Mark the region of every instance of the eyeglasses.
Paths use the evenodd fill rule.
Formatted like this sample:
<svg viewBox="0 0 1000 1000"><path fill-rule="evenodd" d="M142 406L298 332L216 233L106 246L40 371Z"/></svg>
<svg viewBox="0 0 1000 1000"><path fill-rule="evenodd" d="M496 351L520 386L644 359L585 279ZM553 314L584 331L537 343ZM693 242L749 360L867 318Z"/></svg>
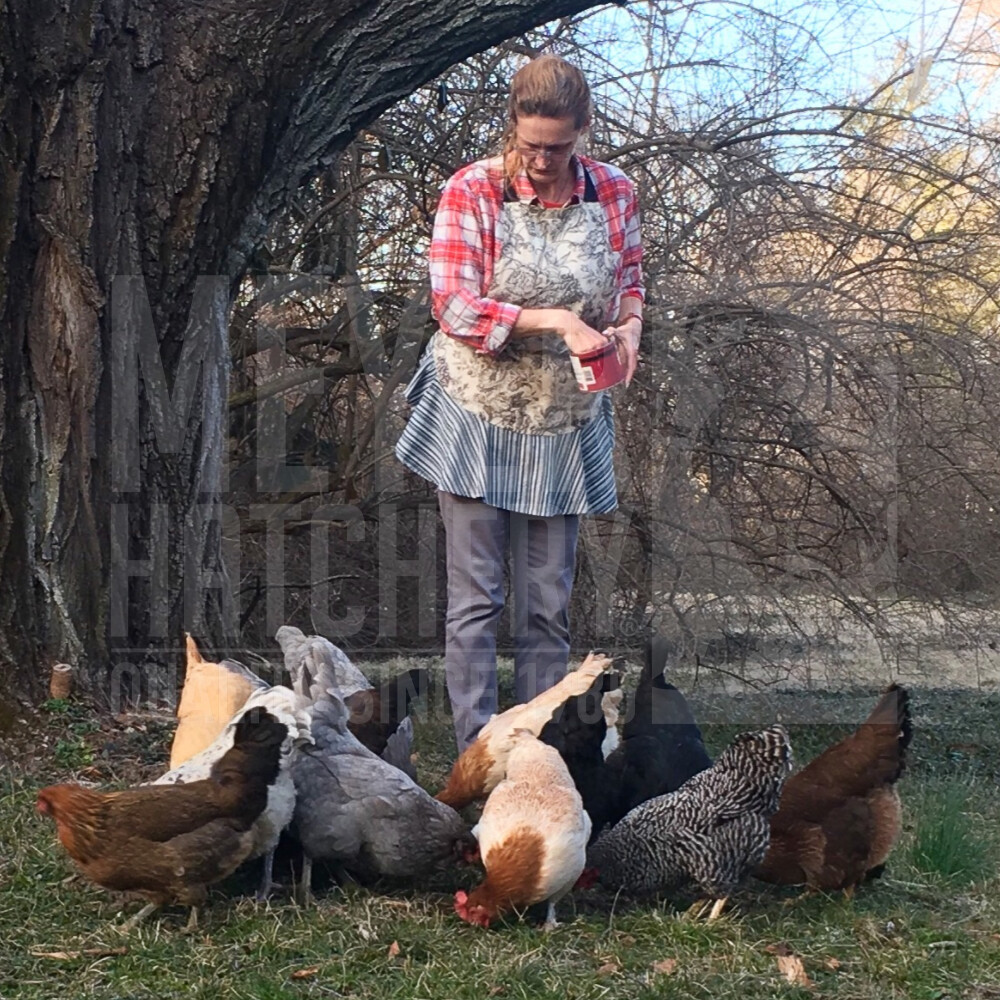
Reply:
<svg viewBox="0 0 1000 1000"><path fill-rule="evenodd" d="M577 144L577 138L567 142L549 145L517 144L513 147L524 159L542 159L553 160L565 158L572 154Z"/></svg>

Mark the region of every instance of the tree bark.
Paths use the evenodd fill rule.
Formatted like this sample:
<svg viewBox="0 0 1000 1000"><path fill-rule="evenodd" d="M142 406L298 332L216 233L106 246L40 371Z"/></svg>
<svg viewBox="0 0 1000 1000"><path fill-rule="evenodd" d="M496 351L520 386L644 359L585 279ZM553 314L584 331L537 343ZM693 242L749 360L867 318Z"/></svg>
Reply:
<svg viewBox="0 0 1000 1000"><path fill-rule="evenodd" d="M184 628L228 646L238 639L222 562L225 414L228 355L226 323L231 296L269 222L302 182L383 111L456 61L529 27L587 8L593 0L302 0L217 0L192 4L160 0L0 0L0 532L0 691L37 695L53 662L71 661L95 689L142 675L150 665L175 666Z"/></svg>

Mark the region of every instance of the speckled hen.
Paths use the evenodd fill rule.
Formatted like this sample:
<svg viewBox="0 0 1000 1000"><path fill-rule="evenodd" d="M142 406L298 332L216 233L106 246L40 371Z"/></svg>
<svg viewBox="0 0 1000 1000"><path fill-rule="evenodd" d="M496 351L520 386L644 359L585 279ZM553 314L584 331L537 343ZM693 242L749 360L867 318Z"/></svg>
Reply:
<svg viewBox="0 0 1000 1000"><path fill-rule="evenodd" d="M769 843L770 816L777 810L784 782L791 768L791 750L786 731L778 726L738 736L710 768L692 777L677 791L656 797L636 807L592 845L588 853L588 864L595 867L602 884L635 893L671 890L692 882L707 897L716 901L709 919L717 918L728 896L763 858Z"/></svg>

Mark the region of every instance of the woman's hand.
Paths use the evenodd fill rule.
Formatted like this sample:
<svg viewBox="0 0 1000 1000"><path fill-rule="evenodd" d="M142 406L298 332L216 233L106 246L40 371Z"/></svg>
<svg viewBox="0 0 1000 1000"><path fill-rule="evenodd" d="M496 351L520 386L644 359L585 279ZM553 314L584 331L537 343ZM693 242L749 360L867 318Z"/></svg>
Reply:
<svg viewBox="0 0 1000 1000"><path fill-rule="evenodd" d="M625 384L629 384L636 370L638 357L638 350L641 336L642 322L638 316L631 316L620 325L606 328L602 334L606 339L615 339L619 359L626 371Z"/></svg>
<svg viewBox="0 0 1000 1000"><path fill-rule="evenodd" d="M606 347L608 338L588 325L571 311L560 309L559 323L554 327L562 337L568 348L573 354L583 354Z"/></svg>

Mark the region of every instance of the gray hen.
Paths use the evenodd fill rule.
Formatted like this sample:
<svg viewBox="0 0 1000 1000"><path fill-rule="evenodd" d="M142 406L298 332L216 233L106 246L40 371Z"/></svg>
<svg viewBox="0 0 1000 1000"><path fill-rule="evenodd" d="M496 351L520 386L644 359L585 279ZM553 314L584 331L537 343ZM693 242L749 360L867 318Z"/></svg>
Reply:
<svg viewBox="0 0 1000 1000"><path fill-rule="evenodd" d="M303 886L305 895L310 890L312 860L328 860L360 876L411 877L450 859L457 860L476 846L458 813L434 799L411 778L361 745L347 728L348 710L338 698L332 696L313 704L312 737L315 745L294 760L292 771L297 793L293 829L303 848Z"/></svg>
<svg viewBox="0 0 1000 1000"><path fill-rule="evenodd" d="M791 769L791 749L785 729L777 725L761 731L738 735L712 767L690 778L678 791L656 797L636 807L591 846L587 863L596 867L602 884L636 893L674 889L692 881L708 898L716 900L709 919L717 918L728 896L765 856L769 841L770 817L778 808L783 784Z"/></svg>
<svg viewBox="0 0 1000 1000"><path fill-rule="evenodd" d="M326 691L331 688L339 698L344 699L357 692L371 689L371 684L367 677L356 667L342 650L324 637L317 635L307 636L298 628L286 625L279 628L275 636L282 650L286 669L291 676L293 691L314 701L323 697Z"/></svg>

